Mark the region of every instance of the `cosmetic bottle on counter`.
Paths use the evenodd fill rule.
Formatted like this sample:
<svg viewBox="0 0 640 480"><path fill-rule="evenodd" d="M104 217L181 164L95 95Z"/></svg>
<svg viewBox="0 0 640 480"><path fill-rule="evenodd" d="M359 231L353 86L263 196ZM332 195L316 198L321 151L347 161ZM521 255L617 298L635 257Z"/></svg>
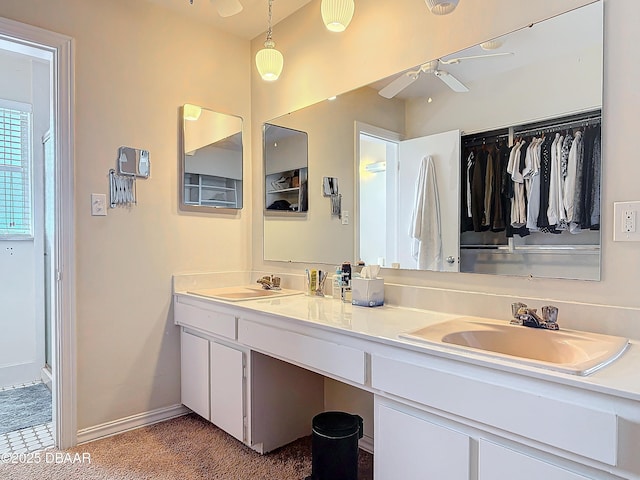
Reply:
<svg viewBox="0 0 640 480"><path fill-rule="evenodd" d="M349 262L344 262L341 267L342 275L342 279L340 288L341 294L340 296L342 301L346 303L351 303L352 299L351 290L351 280L352 276L351 265Z"/></svg>
<svg viewBox="0 0 640 480"><path fill-rule="evenodd" d="M336 269L335 273L332 277L332 298L340 298L341 296L342 275L342 271L339 265Z"/></svg>

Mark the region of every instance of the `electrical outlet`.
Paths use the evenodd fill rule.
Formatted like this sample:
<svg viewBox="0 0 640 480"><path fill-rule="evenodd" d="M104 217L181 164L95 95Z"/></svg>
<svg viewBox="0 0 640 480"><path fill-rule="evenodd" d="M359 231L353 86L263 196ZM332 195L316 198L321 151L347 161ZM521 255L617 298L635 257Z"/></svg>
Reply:
<svg viewBox="0 0 640 480"><path fill-rule="evenodd" d="M640 212L640 201L634 201L630 202L614 202L614 241L636 242L640 242L640 233L637 229L637 224L638 212Z"/></svg>
<svg viewBox="0 0 640 480"><path fill-rule="evenodd" d="M632 233L636 231L636 212L633 210L624 210L622 214L623 219L622 220L622 229L623 233Z"/></svg>
<svg viewBox="0 0 640 480"><path fill-rule="evenodd" d="M348 225L349 223L349 212L345 210L346 211L342 211L341 218L341 224L344 225Z"/></svg>
<svg viewBox="0 0 640 480"><path fill-rule="evenodd" d="M106 198L106 194L100 194L93 193L91 196L91 216L107 216Z"/></svg>

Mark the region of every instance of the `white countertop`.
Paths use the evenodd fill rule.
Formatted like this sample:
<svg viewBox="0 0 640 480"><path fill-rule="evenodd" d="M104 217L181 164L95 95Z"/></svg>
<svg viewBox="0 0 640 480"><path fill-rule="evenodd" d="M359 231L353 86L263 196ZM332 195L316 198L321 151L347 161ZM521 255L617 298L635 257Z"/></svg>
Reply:
<svg viewBox="0 0 640 480"><path fill-rule="evenodd" d="M371 308L354 306L329 297L316 297L303 295L239 301L225 301L183 292L175 292L180 296L201 300L243 311L267 314L311 325L317 328L360 338L456 361L522 375L552 382L617 396L635 401L640 401L640 344L632 340L627 350L614 362L587 376L578 376L525 365L483 354L477 354L443 346L427 345L399 338L399 334L451 319L461 315L391 306L384 306Z"/></svg>

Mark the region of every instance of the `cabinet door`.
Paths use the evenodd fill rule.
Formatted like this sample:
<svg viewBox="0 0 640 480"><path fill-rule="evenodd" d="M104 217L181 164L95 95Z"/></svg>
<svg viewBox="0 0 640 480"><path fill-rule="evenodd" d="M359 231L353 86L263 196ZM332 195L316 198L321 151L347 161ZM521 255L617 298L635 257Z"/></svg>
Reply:
<svg viewBox="0 0 640 480"><path fill-rule="evenodd" d="M240 441L244 441L244 379L243 375L244 363L244 352L218 343L210 342L210 394L211 422Z"/></svg>
<svg viewBox="0 0 640 480"><path fill-rule="evenodd" d="M412 480L425 479L469 480L470 450L470 438L466 435L376 402L375 435L374 476L376 480Z"/></svg>
<svg viewBox="0 0 640 480"><path fill-rule="evenodd" d="M519 480L587 480L587 477L581 475L532 457L484 440L480 440L479 453L479 463L478 480L511 480L515 478Z"/></svg>
<svg viewBox="0 0 640 480"><path fill-rule="evenodd" d="M181 402L196 413L209 421L209 341L181 330Z"/></svg>

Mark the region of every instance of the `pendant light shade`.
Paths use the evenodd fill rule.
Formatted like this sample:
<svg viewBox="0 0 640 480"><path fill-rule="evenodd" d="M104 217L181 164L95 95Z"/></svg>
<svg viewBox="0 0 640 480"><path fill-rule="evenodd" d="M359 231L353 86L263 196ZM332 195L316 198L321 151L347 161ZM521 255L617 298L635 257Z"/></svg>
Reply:
<svg viewBox="0 0 640 480"><path fill-rule="evenodd" d="M351 21L353 16L355 7L354 0L322 0L321 7L321 14L325 25L328 30L334 32L341 32L345 30Z"/></svg>
<svg viewBox="0 0 640 480"><path fill-rule="evenodd" d="M268 23L268 27L266 40L264 44L264 48L257 52L255 59L257 68L263 80L268 81L274 81L278 79L283 69L283 65L284 61L282 53L275 48L275 43L272 39L272 27L271 23L272 19L272 8L273 0L269 0Z"/></svg>
<svg viewBox="0 0 640 480"><path fill-rule="evenodd" d="M428 7L431 12L436 15L445 15L451 13L455 9L458 4L458 0L425 0Z"/></svg>
<svg viewBox="0 0 640 480"><path fill-rule="evenodd" d="M256 66L263 80L268 81L274 81L278 79L283 69L283 64L284 62L282 53L275 49L275 42L269 40L263 45L266 47L257 52L256 57Z"/></svg>

